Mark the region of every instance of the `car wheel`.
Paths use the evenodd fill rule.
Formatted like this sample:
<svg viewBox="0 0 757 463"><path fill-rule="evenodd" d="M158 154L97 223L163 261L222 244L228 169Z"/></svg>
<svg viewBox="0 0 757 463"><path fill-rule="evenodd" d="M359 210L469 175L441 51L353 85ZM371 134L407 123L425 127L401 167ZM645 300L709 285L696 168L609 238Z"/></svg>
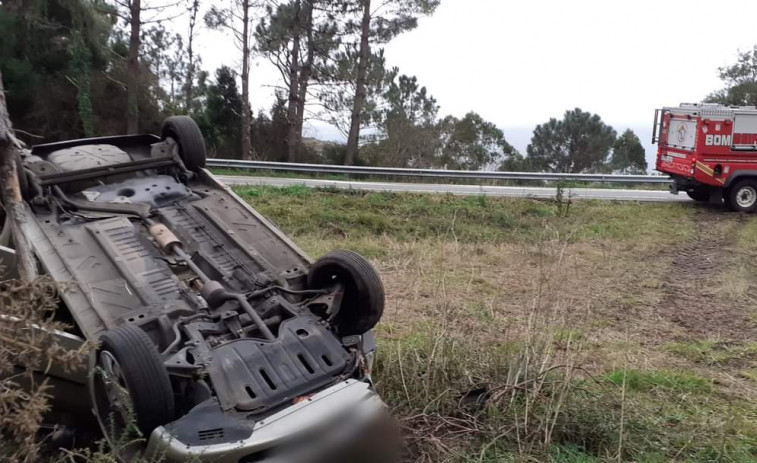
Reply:
<svg viewBox="0 0 757 463"><path fill-rule="evenodd" d="M710 197L710 191L705 188L697 188L686 192L689 197L693 200L701 202L705 202L709 201Z"/></svg>
<svg viewBox="0 0 757 463"><path fill-rule="evenodd" d="M746 179L739 182L729 189L727 197L728 199L727 204L731 210L739 212L754 212L757 208L757 180L751 179Z"/></svg>
<svg viewBox="0 0 757 463"><path fill-rule="evenodd" d="M90 391L96 417L106 438L116 441L126 440L136 428L145 439L156 427L170 422L174 416L174 398L169 375L152 340L143 330L131 325L126 325L104 333L100 339L101 345L94 355L90 377Z"/></svg>
<svg viewBox="0 0 757 463"><path fill-rule="evenodd" d="M188 116L173 116L166 119L163 123L161 131L161 135L163 139L170 137L174 139L179 146L181 159L187 168L192 171L198 171L206 165L206 150L203 137L199 128L192 118Z"/></svg>
<svg viewBox="0 0 757 463"><path fill-rule="evenodd" d="M383 284L377 271L365 258L355 252L346 250L337 250L324 255L313 264L308 275L308 287L316 289L325 288L337 283L342 283L344 287L344 296L334 323L341 335L346 336L365 333L374 327L378 322L383 314L385 299Z"/></svg>

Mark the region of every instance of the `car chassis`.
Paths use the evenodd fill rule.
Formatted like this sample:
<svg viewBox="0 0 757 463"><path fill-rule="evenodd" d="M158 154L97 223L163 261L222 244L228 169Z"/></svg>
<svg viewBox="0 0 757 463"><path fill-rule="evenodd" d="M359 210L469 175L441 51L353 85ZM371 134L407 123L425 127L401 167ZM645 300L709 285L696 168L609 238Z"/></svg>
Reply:
<svg viewBox="0 0 757 463"><path fill-rule="evenodd" d="M44 273L67 285L60 298L80 337L101 343L91 358L86 380L95 417L112 445L135 433L144 437L144 441L119 448L123 460L140 455L177 461L193 458L210 461L273 461L285 446L300 436L317 434L327 423L332 436L340 425L353 440L363 430L385 422L386 408L372 389L370 374L374 345L371 331L383 313L384 293L378 274L366 260L351 251L335 251L314 262L275 227L204 168L205 150L200 131L188 116L167 118L161 136L141 135L78 140L35 146L19 163L27 218L21 226Z"/></svg>

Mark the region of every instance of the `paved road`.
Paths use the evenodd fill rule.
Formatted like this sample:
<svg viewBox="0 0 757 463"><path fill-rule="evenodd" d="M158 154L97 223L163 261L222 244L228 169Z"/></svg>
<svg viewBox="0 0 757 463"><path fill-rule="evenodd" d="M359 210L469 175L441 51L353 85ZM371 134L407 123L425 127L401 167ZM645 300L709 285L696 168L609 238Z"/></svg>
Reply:
<svg viewBox="0 0 757 463"><path fill-rule="evenodd" d="M556 191L555 187L514 187L438 184L398 183L347 181L343 181L312 179L299 179L241 176L217 176L220 180L229 185L262 185L279 186L304 185L310 187L327 187L331 188L376 191L427 193L451 193L457 195L485 195L490 196L515 197L554 198ZM685 194L673 195L665 191L632 190L618 189L571 188L565 191L574 199L589 199L654 202L691 201Z"/></svg>

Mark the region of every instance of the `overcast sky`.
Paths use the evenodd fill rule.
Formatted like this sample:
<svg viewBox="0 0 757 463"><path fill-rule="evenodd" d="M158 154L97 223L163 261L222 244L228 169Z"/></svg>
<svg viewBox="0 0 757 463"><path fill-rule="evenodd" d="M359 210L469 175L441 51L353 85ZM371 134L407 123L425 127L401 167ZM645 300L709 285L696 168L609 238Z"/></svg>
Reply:
<svg viewBox="0 0 757 463"><path fill-rule="evenodd" d="M598 114L620 132L626 128L634 129L647 147L647 158L654 159L649 141L654 110L659 106L698 101L720 86L716 68L733 62L738 50L747 51L757 43L757 29L752 25L757 16L757 0L722 0L718 2L693 0L639 0L622 2L605 0L540 0L520 1L488 0L443 0L433 16L421 20L418 28L397 38L386 47L387 64L399 67L402 74L415 75L440 104L440 116L450 114L461 117L468 111L475 111L504 130L509 141L524 153L534 126L575 107ZM203 31L198 44L204 68L212 72L222 64L236 66L240 56L229 37L219 32ZM277 70L260 58L255 64L251 76L251 102L255 110L270 107L278 77ZM312 121L308 125L306 135L326 139L339 138L339 132Z"/></svg>

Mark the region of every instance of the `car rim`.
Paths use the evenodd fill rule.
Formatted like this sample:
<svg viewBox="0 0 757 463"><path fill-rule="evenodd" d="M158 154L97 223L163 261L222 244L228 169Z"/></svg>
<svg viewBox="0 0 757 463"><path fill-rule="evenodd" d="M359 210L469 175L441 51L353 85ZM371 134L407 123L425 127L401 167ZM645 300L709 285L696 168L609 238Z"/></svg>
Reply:
<svg viewBox="0 0 757 463"><path fill-rule="evenodd" d="M133 408L130 394L127 387L122 369L117 359L109 351L105 350L100 353L96 373L96 393L101 396L95 399L99 402L98 411L99 419L110 429L111 433L117 436L125 430L127 425L134 422Z"/></svg>
<svg viewBox="0 0 757 463"><path fill-rule="evenodd" d="M747 187L740 188L736 196L736 201L739 207L745 208L749 208L753 206L757 200L757 191L754 187L746 186Z"/></svg>

